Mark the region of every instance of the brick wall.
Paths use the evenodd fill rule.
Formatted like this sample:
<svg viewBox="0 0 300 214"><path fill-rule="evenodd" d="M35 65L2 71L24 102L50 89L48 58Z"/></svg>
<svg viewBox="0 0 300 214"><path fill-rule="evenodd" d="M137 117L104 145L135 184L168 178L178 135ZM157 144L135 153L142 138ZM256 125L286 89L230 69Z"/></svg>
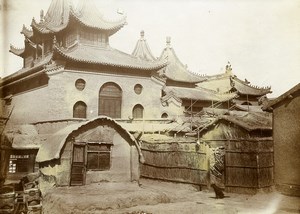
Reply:
<svg viewBox="0 0 300 214"><path fill-rule="evenodd" d="M24 92L13 96L11 106L15 106L13 111L10 122L17 123L28 123L53 120L69 119L73 117L73 105L78 101L82 101L86 103L87 107L87 118L90 119L98 116L98 107L99 91L102 85L108 82L113 82L119 85L122 90L122 99L121 116L123 119L127 119L132 116L132 109L137 104L141 104L144 108L144 118L160 118L163 113L167 113L168 115L173 117L180 113L181 109L179 106L163 107L160 100L162 85L149 77L125 76L91 72L85 72L70 70L65 70L65 71L53 74L49 74L49 82L47 86ZM84 79L86 83L84 90L81 91L75 88L75 81L80 78ZM137 84L143 85L143 89L141 94L136 94L133 87Z"/></svg>
<svg viewBox="0 0 300 214"><path fill-rule="evenodd" d="M299 153L300 149L300 125L300 90L298 93L292 96L295 98L290 99L288 98L282 101L278 106L274 107L273 116L273 129L274 149L275 179L275 183L278 189L283 192L288 194L300 196L300 157Z"/></svg>

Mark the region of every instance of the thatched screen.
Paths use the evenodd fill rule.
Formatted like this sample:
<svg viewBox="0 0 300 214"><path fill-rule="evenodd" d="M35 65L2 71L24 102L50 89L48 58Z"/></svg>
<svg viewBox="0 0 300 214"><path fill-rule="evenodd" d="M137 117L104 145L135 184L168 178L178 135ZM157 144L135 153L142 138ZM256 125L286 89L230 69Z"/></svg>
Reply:
<svg viewBox="0 0 300 214"><path fill-rule="evenodd" d="M141 164L141 176L146 178L159 179L167 181L179 182L199 185L200 187L209 185L210 180L208 171L212 152L208 145L215 145L215 143L208 141L204 143L197 144L195 139L193 140L174 138L166 140L162 138L158 140L142 140L141 147L145 160L145 164ZM272 188L274 176L273 173L273 143L272 138L242 138L236 139L218 141L217 144L223 144L225 148L224 173L225 187L227 192L249 193L255 193L260 190L268 190Z"/></svg>
<svg viewBox="0 0 300 214"><path fill-rule="evenodd" d="M141 176L146 178L159 179L167 181L179 182L193 184L201 186L207 186L207 179L206 179L208 168L208 162L207 149L210 149L204 144L196 145L196 139L187 139L173 138L168 140L164 139L155 141L150 139L143 140L141 144L141 149L145 159L145 163L141 164Z"/></svg>

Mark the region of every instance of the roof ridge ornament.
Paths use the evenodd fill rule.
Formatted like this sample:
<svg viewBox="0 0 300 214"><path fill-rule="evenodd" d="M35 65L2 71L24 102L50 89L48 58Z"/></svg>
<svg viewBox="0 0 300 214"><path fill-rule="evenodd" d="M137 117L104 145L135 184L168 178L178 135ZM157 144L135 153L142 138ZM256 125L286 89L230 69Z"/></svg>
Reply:
<svg viewBox="0 0 300 214"><path fill-rule="evenodd" d="M228 64L227 62L225 73L228 74L232 74L232 69L231 64L228 60Z"/></svg>
<svg viewBox="0 0 300 214"><path fill-rule="evenodd" d="M53 47L57 47L57 40L56 35L54 35L53 40Z"/></svg>
<svg viewBox="0 0 300 214"><path fill-rule="evenodd" d="M44 22L44 11L42 9L40 12L40 23Z"/></svg>
<svg viewBox="0 0 300 214"><path fill-rule="evenodd" d="M167 47L170 47L171 45L171 38L172 37L168 36L166 38L166 43Z"/></svg>
<svg viewBox="0 0 300 214"><path fill-rule="evenodd" d="M140 33L141 39L142 40L144 40L144 37L145 33L143 29Z"/></svg>

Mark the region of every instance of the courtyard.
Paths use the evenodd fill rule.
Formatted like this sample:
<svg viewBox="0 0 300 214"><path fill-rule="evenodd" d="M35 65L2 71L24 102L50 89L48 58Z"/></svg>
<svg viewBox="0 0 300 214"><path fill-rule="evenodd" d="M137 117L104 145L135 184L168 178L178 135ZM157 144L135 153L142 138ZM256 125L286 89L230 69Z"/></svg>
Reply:
<svg viewBox="0 0 300 214"><path fill-rule="evenodd" d="M271 213L300 213L300 198L282 195L276 192L266 193L260 193L253 195L225 193L225 199L215 199L215 193L210 189L199 191L197 187L185 184L156 181L155 180L141 179L140 183L121 183L103 182L83 186L69 187L57 187L53 188L44 196L43 205L43 210L45 214L60 213L69 213L75 214L84 213L88 214L97 213L101 214L120 213L135 214L139 213L168 214L178 213L182 214L199 213Z"/></svg>

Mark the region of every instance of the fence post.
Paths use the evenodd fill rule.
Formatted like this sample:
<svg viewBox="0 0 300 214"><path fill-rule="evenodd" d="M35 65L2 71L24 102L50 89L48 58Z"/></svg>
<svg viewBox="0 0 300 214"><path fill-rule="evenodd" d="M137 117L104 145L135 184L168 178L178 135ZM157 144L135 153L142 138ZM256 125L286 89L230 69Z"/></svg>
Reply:
<svg viewBox="0 0 300 214"><path fill-rule="evenodd" d="M257 184L259 189L260 187L260 178L259 173L260 171L259 166L260 168L259 163L259 152L258 150L256 154L257 168Z"/></svg>

